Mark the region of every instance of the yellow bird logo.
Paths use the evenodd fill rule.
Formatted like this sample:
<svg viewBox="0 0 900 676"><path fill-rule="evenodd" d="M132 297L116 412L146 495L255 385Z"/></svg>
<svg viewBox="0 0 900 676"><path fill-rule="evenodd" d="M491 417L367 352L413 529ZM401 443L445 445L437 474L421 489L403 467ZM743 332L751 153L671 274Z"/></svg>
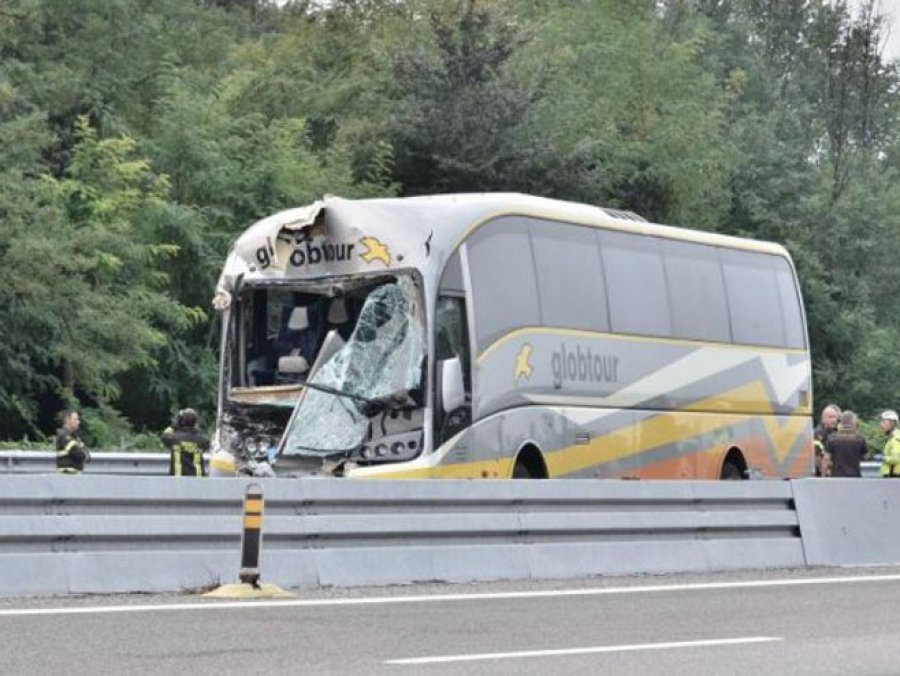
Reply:
<svg viewBox="0 0 900 676"><path fill-rule="evenodd" d="M376 260L381 261L386 267L390 266L391 258L389 247L381 242L376 238L367 236L358 241L367 250L359 255L365 262L369 263Z"/></svg>
<svg viewBox="0 0 900 676"><path fill-rule="evenodd" d="M529 361L534 348L531 345L526 343L522 345L515 359L514 381L518 384L520 378L530 379L533 372L533 368Z"/></svg>

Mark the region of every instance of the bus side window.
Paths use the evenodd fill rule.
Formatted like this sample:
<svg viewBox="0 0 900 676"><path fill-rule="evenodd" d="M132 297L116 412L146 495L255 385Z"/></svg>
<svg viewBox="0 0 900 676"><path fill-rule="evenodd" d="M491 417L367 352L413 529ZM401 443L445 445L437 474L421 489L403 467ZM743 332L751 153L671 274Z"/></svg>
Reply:
<svg viewBox="0 0 900 676"><path fill-rule="evenodd" d="M778 286L781 304L781 309L785 333L785 347L803 350L806 346L806 339L802 308L800 302L800 294L796 284L796 277L788 261L781 258L775 258L776 281Z"/></svg>
<svg viewBox="0 0 900 676"><path fill-rule="evenodd" d="M604 268L608 290L611 330L616 333L669 337L673 334L671 316L660 238L603 230L599 234Z"/></svg>
<svg viewBox="0 0 900 676"><path fill-rule="evenodd" d="M776 273L777 257L756 252L722 249L720 255L722 262L735 343L776 347L786 347L784 319L781 309L784 294L780 293Z"/></svg>
<svg viewBox="0 0 900 676"><path fill-rule="evenodd" d="M501 217L476 230L466 241L467 260L470 278L477 349L480 353L505 335L519 328L541 326L540 305L528 221L517 217Z"/></svg>
<svg viewBox="0 0 900 676"><path fill-rule="evenodd" d="M435 358L438 362L458 356L462 362L464 382L467 394L471 392L470 379L470 352L468 346L468 333L465 312L465 300L461 297L443 296L438 299L435 316Z"/></svg>
<svg viewBox="0 0 900 676"><path fill-rule="evenodd" d="M435 310L434 362L435 366L434 382L435 404L434 420L435 430L435 445L439 445L471 424L471 355L465 296L460 258L458 251L449 260L441 280L439 294ZM441 362L458 356L462 367L465 402L463 406L452 411L445 411L441 399L442 388L441 377Z"/></svg>
<svg viewBox="0 0 900 676"><path fill-rule="evenodd" d="M439 445L471 424L471 389L470 354L465 301L463 297L453 296L439 296L435 313L435 362L437 366L434 379L435 387L435 444ZM441 398L442 387L440 366L443 361L458 357L462 366L465 402L461 407L451 411L445 411Z"/></svg>

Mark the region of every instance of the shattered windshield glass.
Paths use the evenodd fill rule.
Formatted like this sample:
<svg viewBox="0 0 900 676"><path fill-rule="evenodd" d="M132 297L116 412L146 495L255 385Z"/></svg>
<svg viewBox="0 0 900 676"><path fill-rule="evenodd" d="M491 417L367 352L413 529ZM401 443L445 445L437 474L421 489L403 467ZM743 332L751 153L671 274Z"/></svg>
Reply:
<svg viewBox="0 0 900 676"><path fill-rule="evenodd" d="M353 451L364 441L368 430L369 416L379 407L409 400L409 392L419 387L422 375L423 345L423 332L415 285L408 277L375 288L365 300L356 325L347 343L311 375L286 434L283 453L287 455L322 454Z"/></svg>

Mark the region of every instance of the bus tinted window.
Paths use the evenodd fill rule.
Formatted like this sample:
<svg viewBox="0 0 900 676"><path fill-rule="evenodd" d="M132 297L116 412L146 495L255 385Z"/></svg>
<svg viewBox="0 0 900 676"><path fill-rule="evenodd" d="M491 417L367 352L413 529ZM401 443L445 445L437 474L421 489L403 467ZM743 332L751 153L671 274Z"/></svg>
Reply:
<svg viewBox="0 0 900 676"><path fill-rule="evenodd" d="M470 237L467 244L468 263L472 282L475 323L478 347L481 351L504 334L519 327L539 325L540 321L536 281L527 224L521 219L503 218L483 226Z"/></svg>
<svg viewBox="0 0 900 676"><path fill-rule="evenodd" d="M681 338L730 342L731 336L725 290L721 267L716 249L709 246L671 241L664 242L666 276L668 281L674 336Z"/></svg>
<svg viewBox="0 0 900 676"><path fill-rule="evenodd" d="M776 280L778 288L785 334L785 346L791 348L805 348L805 342L803 320L799 292L796 286L795 276L791 267L787 260L776 257Z"/></svg>
<svg viewBox="0 0 900 676"><path fill-rule="evenodd" d="M603 263L608 289L611 329L616 332L668 336L672 331L661 247L657 238L601 230L600 237Z"/></svg>
<svg viewBox="0 0 900 676"><path fill-rule="evenodd" d="M464 293L464 288L460 256L459 251L455 252L446 265L440 283L440 290L444 293Z"/></svg>
<svg viewBox="0 0 900 676"><path fill-rule="evenodd" d="M785 342L780 297L775 271L778 258L760 253L722 249L721 253L728 297L734 340L738 343L772 346L783 346Z"/></svg>
<svg viewBox="0 0 900 676"><path fill-rule="evenodd" d="M531 235L535 260L543 326L601 331L609 329L605 287L595 231L589 228L543 221L531 221Z"/></svg>

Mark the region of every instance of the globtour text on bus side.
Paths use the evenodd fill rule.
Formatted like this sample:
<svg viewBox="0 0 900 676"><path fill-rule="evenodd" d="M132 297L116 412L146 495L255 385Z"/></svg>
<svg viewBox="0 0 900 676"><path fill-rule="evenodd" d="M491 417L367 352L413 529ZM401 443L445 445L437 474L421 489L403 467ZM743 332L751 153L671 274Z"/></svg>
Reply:
<svg viewBox="0 0 900 676"><path fill-rule="evenodd" d="M578 344L573 352L566 344L562 343L559 349L553 353L551 362L554 388L560 390L564 382L618 383L618 374L619 356L594 354L589 347L583 349Z"/></svg>

